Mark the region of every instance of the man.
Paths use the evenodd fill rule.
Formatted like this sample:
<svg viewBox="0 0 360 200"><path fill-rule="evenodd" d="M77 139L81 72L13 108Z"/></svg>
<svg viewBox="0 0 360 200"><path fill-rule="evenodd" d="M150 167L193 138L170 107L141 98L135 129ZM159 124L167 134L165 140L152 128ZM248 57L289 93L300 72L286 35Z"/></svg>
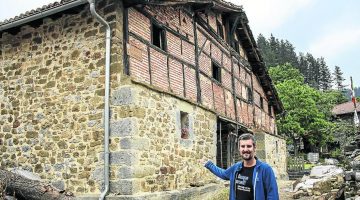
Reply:
<svg viewBox="0 0 360 200"><path fill-rule="evenodd" d="M247 133L240 136L239 141L239 149L243 162L238 162L233 165L225 170L214 165L211 161L207 161L204 166L208 169L215 175L225 180L230 180L230 193L229 200L278 200L279 198L277 185L275 176L273 171L271 167L267 164L259 160L255 157L256 143L254 136L249 133Z"/></svg>

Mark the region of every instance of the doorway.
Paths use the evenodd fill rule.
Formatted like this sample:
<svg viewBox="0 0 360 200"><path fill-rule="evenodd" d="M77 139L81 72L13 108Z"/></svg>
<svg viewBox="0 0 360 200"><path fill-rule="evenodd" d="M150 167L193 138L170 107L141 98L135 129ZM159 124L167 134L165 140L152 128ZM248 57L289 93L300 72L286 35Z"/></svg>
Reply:
<svg viewBox="0 0 360 200"><path fill-rule="evenodd" d="M217 144L216 165L224 169L225 169L232 165L236 162L240 160L240 156L238 150L238 135L239 135L243 133L243 131L237 128L236 124L221 119L217 119L217 132L216 130L217 137Z"/></svg>

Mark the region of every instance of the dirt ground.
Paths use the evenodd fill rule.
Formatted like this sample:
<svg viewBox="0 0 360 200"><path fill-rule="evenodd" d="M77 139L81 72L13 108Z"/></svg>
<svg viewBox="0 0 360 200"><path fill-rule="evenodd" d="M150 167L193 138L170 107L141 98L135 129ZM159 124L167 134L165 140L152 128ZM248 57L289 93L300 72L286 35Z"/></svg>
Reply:
<svg viewBox="0 0 360 200"><path fill-rule="evenodd" d="M283 180L277 180L280 199L281 200L293 200L292 196L293 194L292 189L292 185L294 182L295 181ZM212 200L228 200L229 197L228 196L229 189L227 188L226 187L223 191L210 198ZM306 200L306 198L302 199L298 199L301 200Z"/></svg>

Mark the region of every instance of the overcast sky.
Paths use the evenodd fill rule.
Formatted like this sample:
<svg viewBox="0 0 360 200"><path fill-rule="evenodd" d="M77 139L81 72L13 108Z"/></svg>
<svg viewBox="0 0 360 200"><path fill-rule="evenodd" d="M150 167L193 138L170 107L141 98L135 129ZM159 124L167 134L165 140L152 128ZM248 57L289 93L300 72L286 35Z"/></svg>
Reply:
<svg viewBox="0 0 360 200"><path fill-rule="evenodd" d="M284 39L290 41L296 48L296 52L308 52L312 54L317 58L324 57L332 72L336 64L343 70L345 80L344 84L349 85L349 77L352 76L354 81L355 86L360 87L360 55L360 0L348 0L344 1L334 0L229 0L238 5L243 5L248 17L250 26L256 38L260 32L267 38L272 34L279 39ZM0 21L7 19L49 3L54 2L54 0L0 0Z"/></svg>

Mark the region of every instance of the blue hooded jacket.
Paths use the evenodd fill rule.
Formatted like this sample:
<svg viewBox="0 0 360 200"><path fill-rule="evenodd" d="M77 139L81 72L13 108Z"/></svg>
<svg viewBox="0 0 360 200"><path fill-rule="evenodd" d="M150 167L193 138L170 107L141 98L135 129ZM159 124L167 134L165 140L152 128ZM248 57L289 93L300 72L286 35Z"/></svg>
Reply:
<svg viewBox="0 0 360 200"><path fill-rule="evenodd" d="M278 189L275 176L273 171L271 167L267 164L257 159L253 174L253 182L254 200L279 200ZM230 180L230 193L229 200L241 200L241 197L236 197L235 186L235 176L236 172L241 170L243 166L243 162L238 162L233 165L225 170L216 166L209 160L204 166L211 171L215 175L222 179L226 180Z"/></svg>

